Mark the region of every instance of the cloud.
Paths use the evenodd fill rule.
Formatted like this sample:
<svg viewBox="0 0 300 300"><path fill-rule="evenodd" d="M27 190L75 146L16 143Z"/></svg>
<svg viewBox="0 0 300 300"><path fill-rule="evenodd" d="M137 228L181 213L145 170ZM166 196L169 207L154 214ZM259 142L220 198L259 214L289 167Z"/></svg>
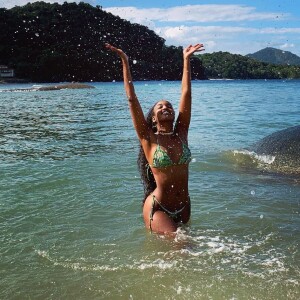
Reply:
<svg viewBox="0 0 300 300"><path fill-rule="evenodd" d="M210 22L248 21L261 20L282 20L288 18L290 15L286 13L285 14L281 13L281 14L270 12L257 12L255 7L239 5L187 5L183 6L179 6L167 8L159 8L141 9L134 7L111 7L105 8L105 10L119 16L132 22L144 24L150 20L160 22L195 22L199 23Z"/></svg>
<svg viewBox="0 0 300 300"><path fill-rule="evenodd" d="M156 33L165 39L167 45L185 46L187 42L190 43L195 43L202 42L205 46L206 53L209 53L219 51L226 51L238 54L244 54L253 53L265 47L272 47L279 48L291 51L297 54L297 48L294 43L282 43L282 35L284 34L284 40L286 41L287 34L300 33L300 28L284 28L280 29L268 28L262 28L225 26L175 26L173 27L170 26L166 27L156 28Z"/></svg>
<svg viewBox="0 0 300 300"><path fill-rule="evenodd" d="M292 15L288 13L276 12L259 12L255 7L244 5L186 5L167 8L149 8L123 7L115 7L103 8L107 11L122 18L132 22L144 25L151 29L157 34L166 40L166 45L184 46L187 42L192 43L202 42L205 44L206 52L223 51L228 51L232 53L245 54L255 52L267 46L280 45L287 44L285 49L292 48L291 43L299 39L300 28L290 28L280 27L280 22L293 19ZM299 52L297 42L293 50ZM289 44L285 42L289 40Z"/></svg>
<svg viewBox="0 0 300 300"><path fill-rule="evenodd" d="M42 0L10 0L8 1L4 0L0 0L0 7L3 7L9 9L14 7L15 6L23 6L27 4L28 2L32 3L37 2ZM44 0L44 2L49 3L55 3L62 4L65 2L74 2L78 3L82 1L74 0ZM85 0L84 2L94 5L96 4L96 1L94 0Z"/></svg>
<svg viewBox="0 0 300 300"><path fill-rule="evenodd" d="M169 26L156 28L155 32L159 35L175 45L181 45L183 40L188 40L192 42L196 42L215 39L222 40L226 40L236 38L242 35L250 37L250 35L255 36L274 35L275 37L279 34L300 34L300 28L256 28L250 27L228 26L189 26L184 25L180 26L175 26L173 27Z"/></svg>
<svg viewBox="0 0 300 300"><path fill-rule="evenodd" d="M295 44L291 43L285 43L281 45L279 45L280 50L281 49L290 49L295 47Z"/></svg>
<svg viewBox="0 0 300 300"><path fill-rule="evenodd" d="M296 34L300 34L300 28L262 28L261 30L260 28L260 33L267 34L290 34L288 33Z"/></svg>
<svg viewBox="0 0 300 300"><path fill-rule="evenodd" d="M258 28L250 27L228 26L190 26L183 25L179 26L170 27L172 26L158 27L155 29L156 33L162 35L167 38L174 38L178 37L178 38L186 36L192 34L196 34L206 38L212 36L220 36L224 34L234 35L239 34L284 34L291 33L300 34L300 28Z"/></svg>

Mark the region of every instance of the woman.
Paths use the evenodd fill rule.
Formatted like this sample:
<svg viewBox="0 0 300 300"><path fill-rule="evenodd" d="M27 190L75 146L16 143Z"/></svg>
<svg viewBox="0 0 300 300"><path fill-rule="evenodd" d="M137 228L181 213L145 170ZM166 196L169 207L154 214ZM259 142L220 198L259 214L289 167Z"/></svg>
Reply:
<svg viewBox="0 0 300 300"><path fill-rule="evenodd" d="M141 176L144 184L145 196L143 208L143 214L145 226L154 232L165 234L171 233L176 231L180 223L188 223L191 209L188 188L188 166L191 156L187 141L191 115L191 77L190 58L194 52L204 50L202 44L191 45L184 49L183 54L183 64L182 87L178 117L174 126L175 116L175 112L170 102L163 100L158 101L149 112L147 117L145 117L135 92L131 74L127 55L121 50L107 43L106 48L116 53L122 61L124 85L134 126L141 145L139 160Z"/></svg>

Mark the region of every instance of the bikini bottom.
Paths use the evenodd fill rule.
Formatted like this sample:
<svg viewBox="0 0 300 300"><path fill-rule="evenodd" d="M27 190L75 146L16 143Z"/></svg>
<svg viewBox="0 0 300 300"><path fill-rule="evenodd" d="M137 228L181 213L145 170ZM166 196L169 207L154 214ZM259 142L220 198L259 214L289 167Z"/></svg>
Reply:
<svg viewBox="0 0 300 300"><path fill-rule="evenodd" d="M180 214L185 208L187 204L186 204L181 208L179 210L171 211L169 210L160 203L156 198L154 194L152 196L152 205L150 213L150 221L149 226L152 233L152 228L151 223L153 220L153 216L155 212L154 207L156 202L158 204L162 211L163 211L169 215L174 221L174 222L178 223L174 220L178 219L178 217Z"/></svg>

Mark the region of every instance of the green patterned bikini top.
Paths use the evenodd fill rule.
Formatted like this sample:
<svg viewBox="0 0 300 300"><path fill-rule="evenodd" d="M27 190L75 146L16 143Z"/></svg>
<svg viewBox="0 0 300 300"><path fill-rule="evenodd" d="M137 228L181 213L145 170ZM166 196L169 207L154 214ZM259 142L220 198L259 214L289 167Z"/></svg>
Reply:
<svg viewBox="0 0 300 300"><path fill-rule="evenodd" d="M158 144L153 156L153 160L152 167L155 168L161 168L178 165L187 164L191 161L191 152L187 145L188 144L186 144L182 142L182 154L178 162L174 163L169 156L166 151L161 148L159 144Z"/></svg>

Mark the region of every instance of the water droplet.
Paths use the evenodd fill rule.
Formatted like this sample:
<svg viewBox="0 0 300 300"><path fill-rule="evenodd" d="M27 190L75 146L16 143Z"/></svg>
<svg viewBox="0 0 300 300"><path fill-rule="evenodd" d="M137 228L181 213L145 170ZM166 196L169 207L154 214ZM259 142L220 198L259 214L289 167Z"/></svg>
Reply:
<svg viewBox="0 0 300 300"><path fill-rule="evenodd" d="M263 219L264 217L265 216L261 214L260 217L260 219Z"/></svg>
<svg viewBox="0 0 300 300"><path fill-rule="evenodd" d="M35 36L38 37L39 37L39 33L35 33Z"/></svg>
<svg viewBox="0 0 300 300"><path fill-rule="evenodd" d="M253 195L255 195L255 191L253 190L251 190L251 195L255 196Z"/></svg>
<svg viewBox="0 0 300 300"><path fill-rule="evenodd" d="M133 60L133 64L136 64L137 62L137 60Z"/></svg>

